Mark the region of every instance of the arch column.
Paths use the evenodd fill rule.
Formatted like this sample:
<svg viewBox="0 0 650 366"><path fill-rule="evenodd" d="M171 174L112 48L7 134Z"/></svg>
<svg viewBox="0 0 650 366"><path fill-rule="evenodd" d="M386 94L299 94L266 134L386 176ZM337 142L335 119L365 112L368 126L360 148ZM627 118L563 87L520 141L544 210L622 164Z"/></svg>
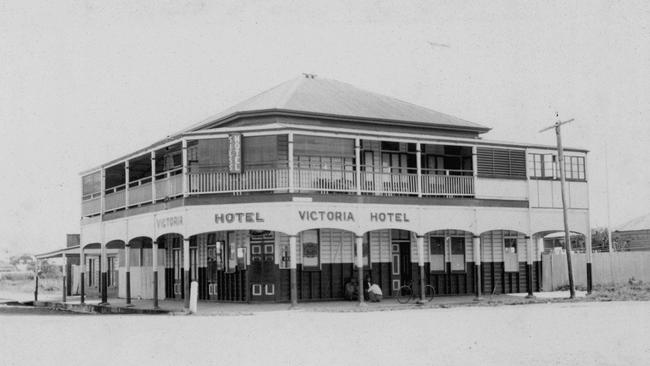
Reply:
<svg viewBox="0 0 650 366"><path fill-rule="evenodd" d="M421 235L417 235L416 239L417 239L418 260L419 274L420 279L419 283L420 297L420 303L424 303L425 299L425 295L424 290L425 286L424 281L425 277L424 262L424 237Z"/></svg>
<svg viewBox="0 0 650 366"><path fill-rule="evenodd" d="M107 292L108 288L107 279L107 267L108 267L106 243L101 244L100 255L101 278L100 283L101 281L101 301L100 305L109 305L108 301Z"/></svg>
<svg viewBox="0 0 650 366"><path fill-rule="evenodd" d="M131 305L131 291L130 268L130 248L131 246L129 242L125 242L125 273L126 301L126 305L129 306Z"/></svg>
<svg viewBox="0 0 650 366"><path fill-rule="evenodd" d="M296 252L297 254L296 242L297 238L296 235L289 235L289 252L290 262L289 266L290 270L290 288L291 306L293 307L297 306L298 301L297 290L297 263Z"/></svg>
<svg viewBox="0 0 650 366"><path fill-rule="evenodd" d="M63 262L62 269L63 278L62 295L62 301L64 304L67 300L67 258L65 253L62 253L62 264Z"/></svg>
<svg viewBox="0 0 650 366"><path fill-rule="evenodd" d="M158 285L158 241L154 240L152 243L152 261L153 283L153 305L155 309L159 308Z"/></svg>
<svg viewBox="0 0 650 366"><path fill-rule="evenodd" d="M80 303L83 304L85 303L85 259L84 248L83 244L81 245L80 246L80 264L79 268L80 276Z"/></svg>
<svg viewBox="0 0 650 366"><path fill-rule="evenodd" d="M190 252L189 254L190 246L190 239L183 237L183 272L184 304L184 309L189 310L190 300Z"/></svg>
<svg viewBox="0 0 650 366"><path fill-rule="evenodd" d="M475 300L480 300L481 298L481 243L480 236L474 235L472 239L473 246L474 266L474 271L475 293Z"/></svg>
<svg viewBox="0 0 650 366"><path fill-rule="evenodd" d="M527 298L534 298L533 291L533 267L532 269L534 258L534 247L532 238L527 235L525 236L527 248L527 263L526 267L527 287Z"/></svg>
<svg viewBox="0 0 650 366"><path fill-rule="evenodd" d="M359 306L365 306L364 297L364 290L363 285L364 287L363 270L363 236L358 236L358 234L355 238L355 242L357 255L356 257L358 272L359 296L358 295L359 301Z"/></svg>

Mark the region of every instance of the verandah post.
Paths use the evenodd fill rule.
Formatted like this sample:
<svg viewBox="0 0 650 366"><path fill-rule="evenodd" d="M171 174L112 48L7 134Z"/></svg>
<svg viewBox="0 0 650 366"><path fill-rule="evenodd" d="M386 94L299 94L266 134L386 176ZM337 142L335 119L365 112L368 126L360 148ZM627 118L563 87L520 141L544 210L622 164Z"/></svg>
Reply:
<svg viewBox="0 0 650 366"><path fill-rule="evenodd" d="M108 263L107 258L107 252L106 243L101 243L100 255L101 277L100 281L101 281L101 305L108 305L107 290L108 287L107 280L108 279L107 272Z"/></svg>
<svg viewBox="0 0 650 366"><path fill-rule="evenodd" d="M189 197L188 171L187 139L182 139L182 182L182 189L183 197ZM189 292L189 286L188 288L188 294ZM189 307L189 302L188 305Z"/></svg>
<svg viewBox="0 0 650 366"><path fill-rule="evenodd" d="M355 141L355 167L356 189L356 193L357 195L361 195L361 151L360 153L361 147L361 143L360 138L356 138Z"/></svg>
<svg viewBox="0 0 650 366"><path fill-rule="evenodd" d="M417 235L418 262L420 282L419 286L420 294L420 302L423 303L425 299L425 285L424 281L425 277L424 262L424 237L421 235Z"/></svg>
<svg viewBox="0 0 650 366"><path fill-rule="evenodd" d="M67 300L67 258L65 253L62 253L62 283L63 283L62 288L62 301L64 304Z"/></svg>
<svg viewBox="0 0 650 366"><path fill-rule="evenodd" d="M356 258L358 271L359 301L359 306L365 306L364 297L365 293L364 292L363 264L363 237L357 235L355 238L355 242L357 255Z"/></svg>
<svg viewBox="0 0 650 366"><path fill-rule="evenodd" d="M418 143L416 143L416 156L417 178L417 191L418 197L422 197L422 174L421 149L421 145L418 141Z"/></svg>
<svg viewBox="0 0 650 366"><path fill-rule="evenodd" d="M296 239L297 239L295 235L289 235L289 252L290 262L289 266L290 270L290 287L291 307L296 307L298 302L297 289L297 278L296 251Z"/></svg>
<svg viewBox="0 0 650 366"><path fill-rule="evenodd" d="M527 247L527 264L526 268L527 284L527 298L534 298L533 291L533 279L532 281L533 273L533 269L532 267L533 263L534 247L532 238L529 236L525 236Z"/></svg>
<svg viewBox="0 0 650 366"><path fill-rule="evenodd" d="M190 255L189 251L190 243L190 238L185 238L184 236L183 241L183 270L184 276L183 280L184 296L184 309L189 311L190 297Z"/></svg>
<svg viewBox="0 0 650 366"><path fill-rule="evenodd" d="M156 204L156 194L157 196L156 189L156 155L155 151L151 151L151 188L152 200L152 204Z"/></svg>
<svg viewBox="0 0 650 366"><path fill-rule="evenodd" d="M159 306L158 301L158 241L154 240L152 243L152 260L153 282L153 299L154 309L158 309Z"/></svg>
<svg viewBox="0 0 650 366"><path fill-rule="evenodd" d="M127 306L131 305L131 301L130 266L130 247L131 247L127 237L127 241L125 244L125 277L126 285L125 283L126 293L126 302Z"/></svg>
<svg viewBox="0 0 650 366"><path fill-rule="evenodd" d="M79 268L80 276L80 283L79 281L80 289L80 303L83 304L85 303L85 259L83 241L80 241L80 264Z"/></svg>
<svg viewBox="0 0 650 366"><path fill-rule="evenodd" d="M481 300L481 245L480 236L474 235L472 239L473 245L474 269L475 294L475 300Z"/></svg>
<svg viewBox="0 0 650 366"><path fill-rule="evenodd" d="M288 185L289 193L294 193L295 189L294 174L294 135L291 131L288 134Z"/></svg>

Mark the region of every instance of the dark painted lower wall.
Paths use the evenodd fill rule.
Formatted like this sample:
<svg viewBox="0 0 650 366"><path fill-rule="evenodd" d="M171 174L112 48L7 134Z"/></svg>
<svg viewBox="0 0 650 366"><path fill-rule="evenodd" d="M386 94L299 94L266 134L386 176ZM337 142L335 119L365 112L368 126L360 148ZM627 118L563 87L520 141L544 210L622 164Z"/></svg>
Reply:
<svg viewBox="0 0 650 366"><path fill-rule="evenodd" d="M481 272L482 292L487 295L492 294L521 293L528 291L526 273L526 262L519 262L519 270L516 272L505 272L503 262L485 262L481 264ZM532 267L533 287L533 291L541 291L541 262L534 262Z"/></svg>
<svg viewBox="0 0 650 366"><path fill-rule="evenodd" d="M276 290L275 297L258 300L252 297L247 271L238 271L233 273L217 272L215 278L210 282L207 268L198 268L199 299L206 300L236 302L265 301L290 302L290 270L276 267L275 286ZM352 263L323 263L320 270L303 270L301 265L297 265L297 288L299 301L344 300L344 285L352 277L357 278L358 274ZM527 292L526 262L519 263L519 272L505 272L503 262L482 262L481 267L481 286L483 295L522 292ZM434 287L437 295L447 296L454 295L471 295L475 293L475 266L473 262L467 262L464 271L451 272L449 267L446 272L430 272L429 263L425 263L425 283ZM386 297L393 296L391 263L373 263L370 269L364 269L364 278L368 275L380 286ZM541 262L534 262L532 269L534 291L541 291ZM174 298L173 289L173 269L165 269L165 289L167 298ZM419 295L419 268L415 262L411 268L414 291ZM216 293L210 294L210 285Z"/></svg>

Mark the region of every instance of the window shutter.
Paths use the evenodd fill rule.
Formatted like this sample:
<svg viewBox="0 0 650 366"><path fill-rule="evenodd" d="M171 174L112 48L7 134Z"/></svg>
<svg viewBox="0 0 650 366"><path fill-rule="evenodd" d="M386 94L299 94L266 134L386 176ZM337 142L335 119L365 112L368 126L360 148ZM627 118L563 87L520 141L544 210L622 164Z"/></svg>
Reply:
<svg viewBox="0 0 650 366"><path fill-rule="evenodd" d="M477 172L479 177L500 178L507 178L526 179L525 162L525 152L520 150L485 148L477 148Z"/></svg>

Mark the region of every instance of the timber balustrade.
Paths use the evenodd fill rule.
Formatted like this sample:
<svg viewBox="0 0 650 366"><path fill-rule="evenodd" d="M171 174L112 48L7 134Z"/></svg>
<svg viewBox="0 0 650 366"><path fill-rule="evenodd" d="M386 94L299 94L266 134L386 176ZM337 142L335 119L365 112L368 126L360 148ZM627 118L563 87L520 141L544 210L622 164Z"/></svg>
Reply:
<svg viewBox="0 0 650 366"><path fill-rule="evenodd" d="M104 205L106 211L111 211L125 207L126 202L125 199L126 197L125 192L126 184L122 184L117 186L105 190L105 195L104 199L105 199Z"/></svg>
<svg viewBox="0 0 650 366"><path fill-rule="evenodd" d="M151 177L146 177L129 183L129 200L128 205L130 206L150 202L152 198Z"/></svg>
<svg viewBox="0 0 650 366"><path fill-rule="evenodd" d="M437 197L473 197L475 192L473 170L432 170L422 169L420 185L418 185L418 174L371 171L373 167L362 167L358 183L356 171L352 166L337 170L296 167L293 170L293 184L295 192L340 193L356 194L358 184L361 194L422 196ZM247 192L289 192L289 169L285 167L273 169L249 169L239 174L232 174L226 170L188 173L188 191L190 195L227 193L236 194ZM183 179L182 168L177 168L156 174L152 183L152 176L128 183L129 203L126 202L126 185L122 184L105 190L105 211L108 212L152 201L152 184L155 184L156 201L183 196ZM99 214L101 210L101 198L99 192L82 196L82 216L91 216Z"/></svg>
<svg viewBox="0 0 650 366"><path fill-rule="evenodd" d="M182 167L159 173L156 174L155 184L156 186L156 200L162 200L179 196L183 194L182 187L183 176L182 173Z"/></svg>
<svg viewBox="0 0 650 366"><path fill-rule="evenodd" d="M240 174L232 174L227 171L205 172L193 173L189 173L190 193L233 193L263 191L271 191L287 189L289 185L288 174L288 169L261 169L257 170L249 170L245 171Z"/></svg>

